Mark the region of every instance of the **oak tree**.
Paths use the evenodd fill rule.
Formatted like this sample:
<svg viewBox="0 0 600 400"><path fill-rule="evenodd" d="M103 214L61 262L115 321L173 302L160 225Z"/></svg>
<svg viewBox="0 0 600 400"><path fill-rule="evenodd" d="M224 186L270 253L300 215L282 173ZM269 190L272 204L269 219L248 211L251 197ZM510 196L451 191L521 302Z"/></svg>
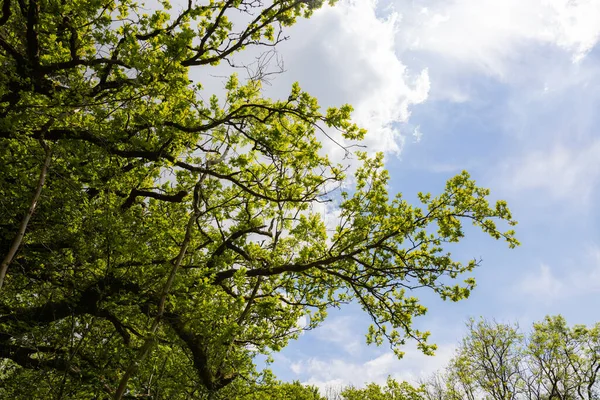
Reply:
<svg viewBox="0 0 600 400"><path fill-rule="evenodd" d="M0 19L0 248L3 260L0 271L0 389L6 398L235 398L231 389L268 381L268 371L256 370L254 356L280 350L303 329L315 328L324 319L328 308L354 301L373 319L368 342L388 343L398 352L407 339L414 339L426 354L435 348L411 322L427 310L412 293L422 287L454 302L466 298L476 282L465 276L479 264L474 260L462 262L449 255L445 245L461 240L465 221L511 246L517 245L513 231L497 228L497 220L515 225L505 202L489 203L487 190L477 186L466 172L453 177L439 195L420 194L417 206L386 190L389 177L382 154L355 153L360 165L348 186L345 168L324 155L322 139L335 134L347 141L359 141L367 133L352 123L350 105L320 110L316 99L294 84L285 100L264 97L260 77L243 80L231 74L220 97L203 98L202 82L190 81L190 72L223 63L235 64L232 57L246 49L275 46L285 38L285 29L320 8L324 1L288 0L192 0L172 6L164 0L146 6L133 0L1 0ZM326 227L318 206L329 201L335 208L336 226Z"/></svg>

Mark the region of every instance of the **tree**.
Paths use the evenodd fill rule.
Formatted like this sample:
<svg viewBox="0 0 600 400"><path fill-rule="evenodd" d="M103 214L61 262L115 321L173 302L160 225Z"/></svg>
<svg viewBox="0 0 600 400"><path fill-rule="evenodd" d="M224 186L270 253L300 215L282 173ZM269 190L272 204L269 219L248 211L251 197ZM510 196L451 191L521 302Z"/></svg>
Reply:
<svg viewBox="0 0 600 400"><path fill-rule="evenodd" d="M423 398L424 391L422 387L414 387L406 382L399 382L389 377L388 378L385 386L382 386L375 383L370 383L364 388L347 387L340 394L341 400L419 400Z"/></svg>
<svg viewBox="0 0 600 400"><path fill-rule="evenodd" d="M459 348L458 353L450 367L456 382L460 382L467 398L475 399L476 387L485 393L490 399L499 400L512 400L518 397L522 385L521 362L522 358L521 349L522 337L518 332L518 328L510 325L494 323L484 320L477 322L470 320L468 324L469 333Z"/></svg>
<svg viewBox="0 0 600 400"><path fill-rule="evenodd" d="M600 323L590 328L580 325L569 327L562 316L545 317L543 322L535 323L531 332L526 336L520 333L517 326L481 320L477 322L471 320L468 324L469 331L443 375L438 374L424 383L428 399L474 399L478 398L528 400L575 399L600 400L598 377L600 369Z"/></svg>
<svg viewBox="0 0 600 400"><path fill-rule="evenodd" d="M455 383L448 374L440 371L437 371L425 379L421 379L420 383L422 388L423 388L424 394L423 398L427 400L457 400L463 398L459 396L461 383L458 382L459 386L458 390L452 385ZM467 392L464 397L471 400L473 398L466 396L472 392Z"/></svg>
<svg viewBox="0 0 600 400"><path fill-rule="evenodd" d="M494 238L516 245L513 230L500 231L495 220L515 224L505 202L488 203L488 193L464 173L450 179L441 195L419 194L421 205L415 206L387 193L388 174L381 154L355 153L360 165L350 190L345 185L345 166L331 162L323 152L319 138L337 132L345 142L361 140L366 132L350 122L352 108L347 105L320 111L317 101L295 84L284 101L262 97L260 74L242 82L232 74L221 97L202 98L201 82L189 81L190 70L233 61L232 56L248 47L274 46L285 38L284 29L322 6L323 1L277 0L267 4L252 0L188 1L181 11L169 14L170 4L160 0L152 11L131 0L2 0L0 21L0 182L1 250L4 255L0 273L0 376L6 398L234 398L232 390L268 381L268 371L256 371L253 357L281 349L303 329L318 327L328 308L356 300L374 321L367 340L379 344L386 340L398 352L407 339L414 339L428 355L436 346L427 343L428 333L413 329L412 319L427 312L411 291L425 287L454 302L466 298L476 282L471 278L456 282L460 275L471 272L479 262L460 263L445 251L445 244L461 240L464 221L469 221ZM329 232L315 206L328 200L337 206L338 224ZM309 321L306 327L298 326L301 316Z"/></svg>
<svg viewBox="0 0 600 400"><path fill-rule="evenodd" d="M579 325L570 328L562 316L554 317L546 317L544 321L536 324L528 342L528 360L530 371L536 378L530 386L536 394L540 392L549 399L600 399L600 389L598 385L598 373L600 369L600 322L591 328Z"/></svg>
<svg viewBox="0 0 600 400"><path fill-rule="evenodd" d="M236 388L230 392L232 393L231 398L235 398L241 400L329 400L320 395L318 388L313 386L306 386L297 381L291 383L279 382L267 385L263 384L253 388L245 388L246 394Z"/></svg>

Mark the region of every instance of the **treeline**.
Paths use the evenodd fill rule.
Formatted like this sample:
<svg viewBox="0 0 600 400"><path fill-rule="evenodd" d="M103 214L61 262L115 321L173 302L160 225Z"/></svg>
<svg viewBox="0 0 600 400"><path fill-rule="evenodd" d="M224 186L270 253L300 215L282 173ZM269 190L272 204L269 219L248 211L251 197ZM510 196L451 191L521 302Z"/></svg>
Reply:
<svg viewBox="0 0 600 400"><path fill-rule="evenodd" d="M329 388L323 396L319 396L313 387L306 388L306 396L295 398L311 400L469 400L483 399L490 400L600 400L600 322L588 328L583 325L569 326L563 316L551 316L535 324L529 332L523 333L517 324L508 324L482 319L478 321L472 320L468 321L468 333L458 347L456 354L445 369L414 385L389 378L385 385L370 383L365 388L349 387L338 389Z"/></svg>
<svg viewBox="0 0 600 400"><path fill-rule="evenodd" d="M469 332L459 347L455 356L445 370L429 379L424 385L426 392L424 397L431 400L462 399L480 399L509 400L516 399L538 400L553 399L561 400L580 399L600 399L600 385L598 377L600 370L600 322L590 327L579 325L570 327L562 316L545 317L542 322L535 323L532 330L526 334L522 333L517 325L505 324L483 320L469 322Z"/></svg>

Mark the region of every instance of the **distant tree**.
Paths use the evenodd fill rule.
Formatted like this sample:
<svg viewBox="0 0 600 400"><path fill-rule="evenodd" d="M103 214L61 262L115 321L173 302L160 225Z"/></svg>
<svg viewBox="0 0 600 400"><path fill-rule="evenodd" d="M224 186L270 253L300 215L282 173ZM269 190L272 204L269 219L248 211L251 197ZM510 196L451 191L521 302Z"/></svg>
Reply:
<svg viewBox="0 0 600 400"><path fill-rule="evenodd" d="M458 353L451 364L450 369L456 382L461 382L466 398L476 398L474 387L478 388L489 398L495 400L512 400L518 397L522 383L521 365L522 357L521 347L522 339L516 326L495 323L483 320L477 322L470 320L468 324L469 334L463 339L463 343L459 346Z"/></svg>
<svg viewBox="0 0 600 400"><path fill-rule="evenodd" d="M575 399L596 400L600 399L600 383L598 377L600 370L600 323L590 328L580 325L569 327L562 316L546 317L544 321L533 325L533 330L526 336L520 333L517 326L481 320L477 322L471 320L468 324L469 332L459 347L455 356L442 374L438 373L424 383L427 400L489 399L500 400L548 400L555 399L566 400Z"/></svg>
<svg viewBox="0 0 600 400"><path fill-rule="evenodd" d="M527 362L531 378L528 386L532 393L551 399L586 399L591 400L600 398L600 383L599 379L600 367L600 323L590 328L580 325L569 327L562 316L548 317L542 322L534 324L534 329L528 340L527 353Z"/></svg>
<svg viewBox="0 0 600 400"><path fill-rule="evenodd" d="M289 383L281 382L269 385L264 385L246 389L247 393L244 395L242 390L236 389L232 391L232 399L241 400L329 400L322 396L321 396L317 387L307 385L303 385L297 381Z"/></svg>
<svg viewBox="0 0 600 400"><path fill-rule="evenodd" d="M422 387L415 387L406 382L399 382L389 377L388 378L385 386L374 383L370 383L364 388L348 387L342 390L339 397L340 400L419 400L423 398L424 390Z"/></svg>
<svg viewBox="0 0 600 400"><path fill-rule="evenodd" d="M421 379L420 382L424 392L424 399L429 400L456 400L464 398L471 400L466 394L463 398L458 395L462 393L460 387L463 383L458 382L459 387L457 389L453 386L456 382L452 380L448 373L439 371L437 371L425 379Z"/></svg>

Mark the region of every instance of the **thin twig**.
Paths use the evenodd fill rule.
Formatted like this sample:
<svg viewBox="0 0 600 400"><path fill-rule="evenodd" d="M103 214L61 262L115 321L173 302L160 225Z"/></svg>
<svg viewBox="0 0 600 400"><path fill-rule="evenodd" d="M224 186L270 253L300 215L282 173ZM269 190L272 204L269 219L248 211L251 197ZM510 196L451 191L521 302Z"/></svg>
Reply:
<svg viewBox="0 0 600 400"><path fill-rule="evenodd" d="M29 221L34 213L42 191L51 159L51 149L42 139L40 142L45 151L45 159L39 178L37 187L33 197L28 211L23 218L19 227L17 234L14 239L8 253L3 260L0 269L0 291L2 288L5 276L9 267L23 240Z"/></svg>

